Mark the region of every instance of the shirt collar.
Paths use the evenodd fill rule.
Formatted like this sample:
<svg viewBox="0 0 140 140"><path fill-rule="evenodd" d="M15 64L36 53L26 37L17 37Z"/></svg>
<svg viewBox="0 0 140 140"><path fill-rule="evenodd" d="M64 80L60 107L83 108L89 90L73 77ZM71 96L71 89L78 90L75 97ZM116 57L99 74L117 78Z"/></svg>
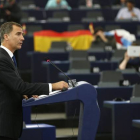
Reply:
<svg viewBox="0 0 140 140"><path fill-rule="evenodd" d="M12 59L13 56L13 53L7 48L1 45L0 47L4 49L9 55Z"/></svg>

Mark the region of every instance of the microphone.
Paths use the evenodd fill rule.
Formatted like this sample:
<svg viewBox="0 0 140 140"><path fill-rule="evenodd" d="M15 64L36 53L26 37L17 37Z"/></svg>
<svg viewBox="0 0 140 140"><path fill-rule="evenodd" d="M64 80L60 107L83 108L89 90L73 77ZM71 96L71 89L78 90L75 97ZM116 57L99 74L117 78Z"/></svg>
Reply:
<svg viewBox="0 0 140 140"><path fill-rule="evenodd" d="M45 57L44 59L45 61L50 63L52 65L58 70L63 73L65 77L69 80L70 80L70 81L72 85L72 87L76 87L75 86L73 82L70 78L70 77L66 75L63 71L56 66L49 58Z"/></svg>

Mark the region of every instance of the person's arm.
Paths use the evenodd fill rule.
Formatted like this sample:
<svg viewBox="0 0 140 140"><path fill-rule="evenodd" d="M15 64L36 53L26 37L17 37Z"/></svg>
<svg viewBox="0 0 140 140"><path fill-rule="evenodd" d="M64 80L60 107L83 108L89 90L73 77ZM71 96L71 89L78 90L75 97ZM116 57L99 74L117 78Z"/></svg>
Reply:
<svg viewBox="0 0 140 140"><path fill-rule="evenodd" d="M122 70L126 69L127 64L130 58L127 53L127 51L124 56L124 59L119 66L119 69Z"/></svg>
<svg viewBox="0 0 140 140"><path fill-rule="evenodd" d="M107 43L108 41L108 39L107 39L102 31L98 31L97 36L101 36L100 37L103 41L103 42Z"/></svg>
<svg viewBox="0 0 140 140"><path fill-rule="evenodd" d="M122 13L123 11L123 9L120 9L116 17L116 19L123 19Z"/></svg>
<svg viewBox="0 0 140 140"><path fill-rule="evenodd" d="M137 16L139 21L140 21L140 10L138 10L138 12Z"/></svg>
<svg viewBox="0 0 140 140"><path fill-rule="evenodd" d="M30 83L24 82L21 78L17 76L14 69L13 68L11 62L10 64L6 58L1 58L0 63L0 82L4 84L6 86L13 91L22 95L39 95L44 94L48 95L49 93L49 85L46 83ZM62 82L54 83L52 85L52 90L62 90L64 88L68 88L68 86L65 82L61 81Z"/></svg>
<svg viewBox="0 0 140 140"><path fill-rule="evenodd" d="M133 12L131 13L132 17L137 18L140 22L140 10L138 9L137 8L136 13Z"/></svg>

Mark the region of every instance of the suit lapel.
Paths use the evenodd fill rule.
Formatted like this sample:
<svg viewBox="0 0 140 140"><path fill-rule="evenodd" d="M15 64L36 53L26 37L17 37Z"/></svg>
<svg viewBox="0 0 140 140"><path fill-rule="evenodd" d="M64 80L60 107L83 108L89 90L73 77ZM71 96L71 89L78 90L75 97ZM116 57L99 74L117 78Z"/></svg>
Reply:
<svg viewBox="0 0 140 140"><path fill-rule="evenodd" d="M14 63L12 59L6 51L2 48L0 48L0 50L2 53L3 54L7 57L10 63L12 64L13 68L15 71L18 77L19 76L20 78L20 75L17 68Z"/></svg>

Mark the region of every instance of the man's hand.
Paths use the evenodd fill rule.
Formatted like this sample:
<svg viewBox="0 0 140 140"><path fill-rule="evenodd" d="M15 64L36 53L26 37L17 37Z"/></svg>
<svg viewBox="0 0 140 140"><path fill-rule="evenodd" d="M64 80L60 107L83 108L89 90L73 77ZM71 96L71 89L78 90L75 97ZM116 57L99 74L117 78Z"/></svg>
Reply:
<svg viewBox="0 0 140 140"><path fill-rule="evenodd" d="M52 90L61 90L65 88L67 89L69 86L67 85L69 84L63 81L59 81L61 82L53 83L52 86Z"/></svg>
<svg viewBox="0 0 140 140"><path fill-rule="evenodd" d="M129 55L128 57L127 51L124 55L124 59L127 61L129 61L130 57Z"/></svg>
<svg viewBox="0 0 140 140"><path fill-rule="evenodd" d="M32 95L33 98L38 98L38 95Z"/></svg>
<svg viewBox="0 0 140 140"><path fill-rule="evenodd" d="M28 98L28 96L27 95L23 95L23 98L27 100Z"/></svg>
<svg viewBox="0 0 140 140"><path fill-rule="evenodd" d="M28 98L28 96L27 95L23 95L23 98L27 100ZM38 98L38 95L32 95L33 98Z"/></svg>

